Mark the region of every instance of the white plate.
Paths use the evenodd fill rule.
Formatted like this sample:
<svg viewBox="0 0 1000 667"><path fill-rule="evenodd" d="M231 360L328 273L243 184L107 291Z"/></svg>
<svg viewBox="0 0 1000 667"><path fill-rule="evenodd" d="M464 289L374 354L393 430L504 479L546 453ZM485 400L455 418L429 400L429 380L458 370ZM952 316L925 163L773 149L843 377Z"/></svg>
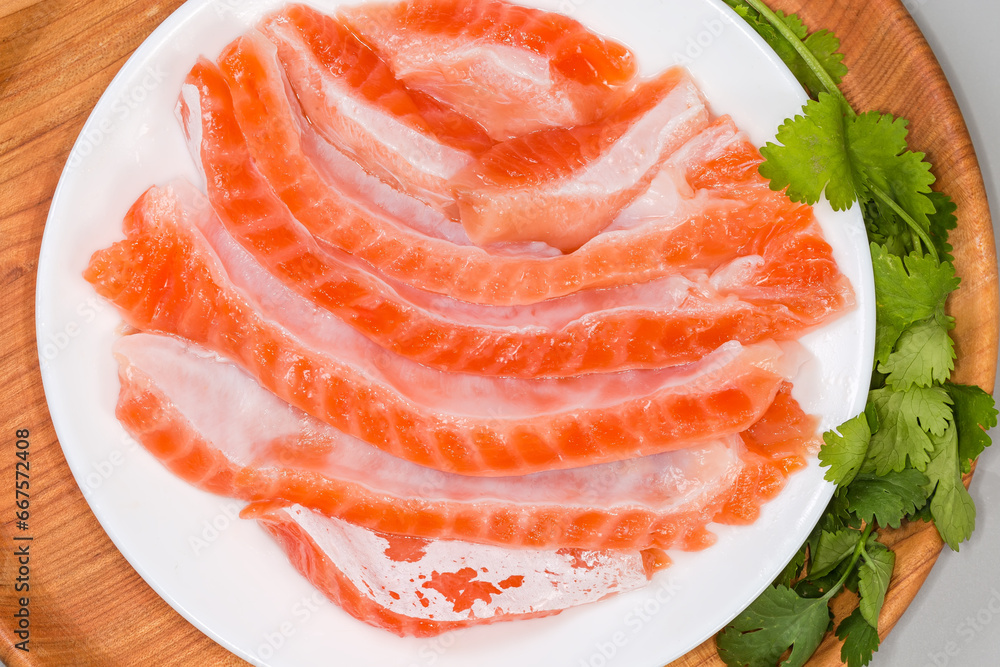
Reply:
<svg viewBox="0 0 1000 667"><path fill-rule="evenodd" d="M81 275L92 253L121 238L120 222L132 202L149 186L183 176L197 183L198 176L172 112L181 83L199 53L212 57L265 12L282 3L271 0L191 0L148 37L106 91L78 139L53 200L40 256L37 291L37 333L44 385L53 421L69 464L95 514L118 548L148 583L182 615L239 656L260 665L332 664L383 667L600 666L660 667L708 638L759 594L803 542L833 493L816 464L794 476L781 497L766 506L758 523L746 528L718 527L719 543L703 553L674 553L675 564L642 590L549 618L465 630L430 640L401 639L357 622L326 601L292 569L279 549L255 524L237 519L238 502L205 494L176 479L123 433L113 414L118 392L117 370L110 351L120 320L113 308L100 302ZM717 113L730 113L759 145L771 138L782 120L798 111L806 98L792 77L757 36L718 0L632 0L624 10L620 0L539 0L528 4L564 12L634 48L647 75L679 61L689 66ZM804 340L816 357L796 381L797 396L807 410L821 415L826 429L863 410L873 356L874 296L867 240L859 213L836 213L822 206L817 211L842 269L854 284L860 305L854 313ZM316 4L332 10L336 0Z"/></svg>

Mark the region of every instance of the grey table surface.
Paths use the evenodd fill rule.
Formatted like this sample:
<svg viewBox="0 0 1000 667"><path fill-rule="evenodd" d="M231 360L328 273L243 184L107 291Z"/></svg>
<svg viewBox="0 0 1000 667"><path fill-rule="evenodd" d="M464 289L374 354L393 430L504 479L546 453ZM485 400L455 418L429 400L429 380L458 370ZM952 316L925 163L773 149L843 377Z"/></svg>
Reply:
<svg viewBox="0 0 1000 667"><path fill-rule="evenodd" d="M946 549L907 613L882 647L872 664L878 667L991 667L1000 665L1000 481L1000 428L991 432L997 446L984 454L971 488L978 510L977 530L959 554ZM993 0L907 0L907 5L938 57L955 92L974 140L990 200L995 233L1000 237L1000 127L997 123L1000 106L1000 39L996 33L1000 23L1000 4Z"/></svg>

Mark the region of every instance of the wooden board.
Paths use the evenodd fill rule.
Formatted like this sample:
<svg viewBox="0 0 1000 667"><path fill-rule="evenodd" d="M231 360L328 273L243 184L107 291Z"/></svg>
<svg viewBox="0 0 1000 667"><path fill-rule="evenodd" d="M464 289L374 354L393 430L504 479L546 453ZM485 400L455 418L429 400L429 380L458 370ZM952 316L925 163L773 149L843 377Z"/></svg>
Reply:
<svg viewBox="0 0 1000 667"><path fill-rule="evenodd" d="M69 471L51 425L40 380L34 333L34 283L41 237L52 196L71 147L98 98L130 54L181 0L5 0L0 7L0 222L3 241L0 259L0 286L3 290L0 425L0 478L14 487L16 431L29 429L31 512L28 531L17 530L13 488L0 493L0 531L3 537L0 578L0 660L10 667L26 665L245 665L173 612L143 581L117 551L92 514ZM958 381L993 388L997 354L997 279L992 230L981 177L969 137L949 87L930 50L898 0L778 0L775 7L800 12L810 26L834 29L842 38L852 74L844 84L855 107L888 110L912 120L913 145L927 152L936 167L940 187L957 200L961 223L953 238L963 287L950 306L957 319ZM933 527L914 525L886 535L897 551L897 570L882 618L883 633L892 628L920 587L942 547ZM12 538L30 536L30 654L14 649L19 592L14 591L19 565ZM685 667L721 664L710 642L673 664ZM839 665L839 647L827 642L812 663L816 665Z"/></svg>

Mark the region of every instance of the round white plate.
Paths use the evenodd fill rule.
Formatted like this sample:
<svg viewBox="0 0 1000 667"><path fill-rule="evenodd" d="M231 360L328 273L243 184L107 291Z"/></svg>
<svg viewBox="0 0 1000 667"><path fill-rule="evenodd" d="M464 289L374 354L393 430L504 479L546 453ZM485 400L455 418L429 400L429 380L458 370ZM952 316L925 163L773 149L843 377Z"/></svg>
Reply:
<svg viewBox="0 0 1000 667"><path fill-rule="evenodd" d="M272 0L191 0L159 27L134 54L102 97L74 147L53 201L40 256L37 290L37 337L44 385L53 421L70 467L98 519L122 553L148 583L182 615L238 655L259 665L328 664L381 667L603 666L660 667L707 639L758 595L804 541L833 493L815 462L794 478L751 528L718 527L719 543L701 553L671 553L676 564L656 576L647 588L549 618L468 629L430 640L402 639L355 621L321 596L294 571L276 545L254 523L238 520L239 502L205 494L176 479L125 434L113 415L118 393L117 369L110 350L121 321L112 307L100 301L81 275L92 253L121 238L121 219L145 188L181 177L200 182L172 112L182 81L200 53L212 58L263 14L283 3ZM680 62L690 68L717 114L730 113L759 146L771 138L783 119L798 112L806 98L800 87L764 43L718 0L565 0L539 0L526 3L568 14L635 49L645 75ZM804 340L815 357L796 380L797 396L807 410L821 415L826 429L862 411L871 370L874 333L874 297L867 238L858 212L836 213L823 205L816 209L842 269L854 284L860 305L853 313ZM315 5L328 11L340 3L330 0Z"/></svg>

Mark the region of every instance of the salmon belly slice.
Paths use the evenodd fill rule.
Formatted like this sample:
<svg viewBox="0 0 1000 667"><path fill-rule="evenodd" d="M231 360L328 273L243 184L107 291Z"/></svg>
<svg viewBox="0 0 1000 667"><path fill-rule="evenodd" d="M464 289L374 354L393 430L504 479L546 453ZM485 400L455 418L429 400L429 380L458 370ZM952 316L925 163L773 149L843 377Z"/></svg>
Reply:
<svg viewBox="0 0 1000 667"><path fill-rule="evenodd" d="M401 460L320 422L274 396L234 364L180 339L137 333L117 341L115 351L120 367L121 387L117 415L127 430L171 471L202 489L254 503L243 514L255 518L280 505L297 504L366 529L430 539L455 539L472 543L531 549L583 548L588 549L704 548L714 540L707 527L710 522L742 523L754 520L761 504L779 491L788 475L803 464L806 451L815 441L815 420L803 414L785 386L758 427L679 451L606 464L522 476L478 478L436 471Z"/></svg>
<svg viewBox="0 0 1000 667"><path fill-rule="evenodd" d="M580 291L649 281L691 270L713 271L741 256L760 255L767 265L788 263L782 239L809 238L811 254L802 265L830 267L828 280L808 286L836 298L843 308L851 303L851 288L839 272L809 207L793 204L781 193L774 193L756 171L761 156L727 117L705 129L667 160L652 186L620 215L613 226L572 254L555 257L533 256L524 252L501 254L474 247L459 226L443 216L374 185L357 165L316 136L285 89L279 64L257 40L248 40L220 63L232 88L234 109L254 163L292 214L313 235L365 261L386 276L408 286L483 305L527 305Z"/></svg>
<svg viewBox="0 0 1000 667"><path fill-rule="evenodd" d="M150 189L134 206L123 224L127 239L95 254L84 276L100 293L118 307L128 323L139 329L175 334L205 345L245 366L264 386L306 412L402 458L443 470L479 475L514 474L614 460L675 449L720 435L742 431L761 418L786 377L793 375L802 359L772 343L746 347L731 342L697 363L666 370L541 380L492 378L442 373L383 352L343 323L285 287L257 265L225 232L206 201L192 186L181 183L170 189Z"/></svg>
<svg viewBox="0 0 1000 667"><path fill-rule="evenodd" d="M616 89L632 80L637 70L634 54L622 45L592 33L580 23L565 16L492 0L413 0L392 4L367 4L341 11L342 18L389 63L398 79L454 107L481 123L495 140L502 141L545 127L588 124L603 115L616 102Z"/></svg>
<svg viewBox="0 0 1000 667"><path fill-rule="evenodd" d="M294 567L322 593L356 619L402 636L429 637L464 627L547 616L645 586L651 577L643 554L637 551L513 550L454 541L432 541L368 531L336 519L324 517L299 506L273 508L256 517L260 525L277 541Z"/></svg>
<svg viewBox="0 0 1000 667"><path fill-rule="evenodd" d="M476 244L540 241L567 252L577 249L610 224L621 209L647 187L666 158L709 124L709 114L698 90L686 72L677 67L642 85L614 114L594 124L541 130L494 146L454 179L463 226Z"/></svg>
<svg viewBox="0 0 1000 667"><path fill-rule="evenodd" d="M480 127L452 110L450 123L444 106L431 111L426 119L421 109L431 102L417 102L409 90L395 78L387 66L341 22L302 5L293 5L266 19L259 28L275 43L271 44L257 31L250 31L224 51L218 62L233 76L250 84L268 77L262 60L279 57L288 81L307 118L324 137L384 181L444 210L453 202L447 182L474 161L474 155L493 144Z"/></svg>
<svg viewBox="0 0 1000 667"><path fill-rule="evenodd" d="M356 260L319 243L290 213L251 162L224 79L211 62L203 61L193 69L182 94L180 112L193 148L204 168L210 201L233 236L285 284L337 316L381 346L417 362L447 371L530 378L672 366L693 362L729 340L752 343L771 338L790 339L845 312L851 293L834 263L822 280L810 282L804 295L801 282L791 283L785 291L768 288L761 300L755 299L756 274L768 264L757 257L726 273L726 289L742 288L741 300L716 290L706 275L697 284L679 275L670 279L671 290L652 283L616 288L622 292L589 291L527 308L506 309L470 304L390 283ZM830 248L821 244L808 244L796 259L801 260ZM785 296L798 297L805 314L787 307ZM795 273L796 267L781 266L779 272ZM814 298L824 291L826 299Z"/></svg>

